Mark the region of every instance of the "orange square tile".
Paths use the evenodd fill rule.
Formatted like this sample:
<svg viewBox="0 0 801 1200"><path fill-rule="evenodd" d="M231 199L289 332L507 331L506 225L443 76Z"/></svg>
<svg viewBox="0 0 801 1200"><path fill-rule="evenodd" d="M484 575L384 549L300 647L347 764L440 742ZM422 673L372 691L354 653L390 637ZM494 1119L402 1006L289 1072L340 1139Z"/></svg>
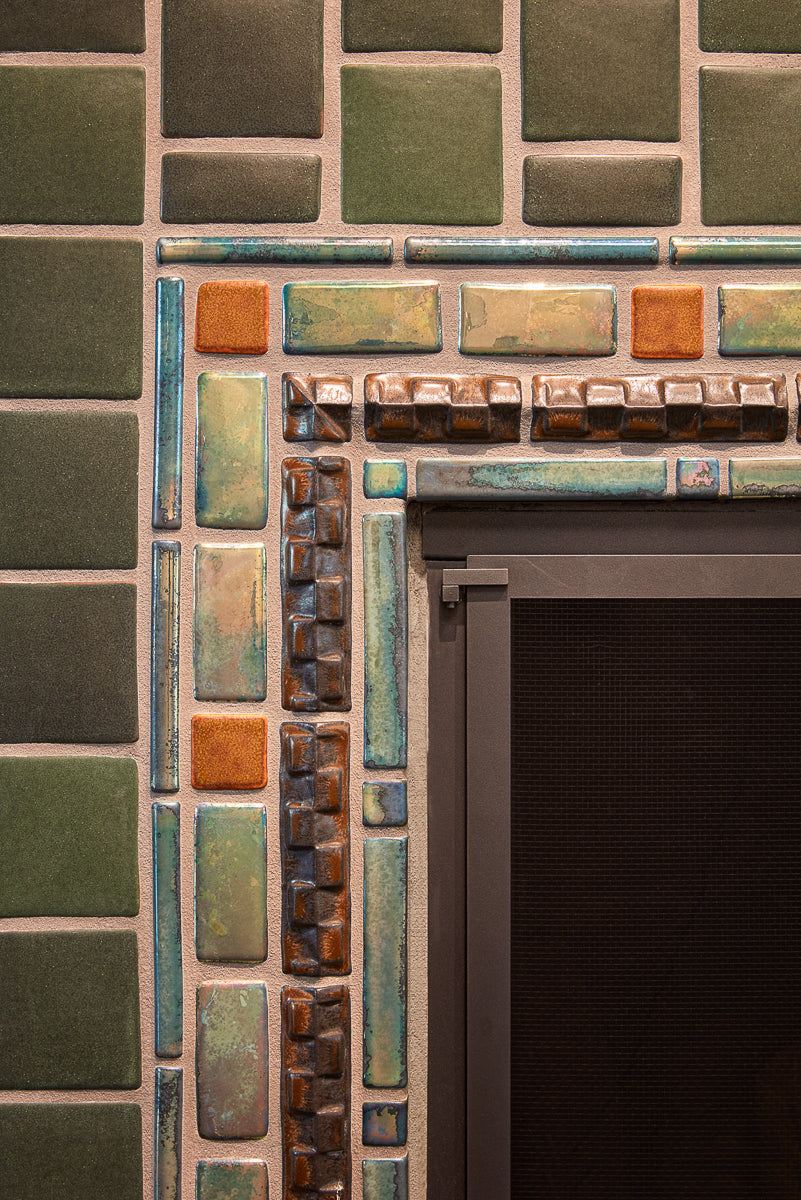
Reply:
<svg viewBox="0 0 801 1200"><path fill-rule="evenodd" d="M242 790L263 788L267 782L267 720L260 716L237 716L197 714L192 719L191 733L192 751L192 786L202 790Z"/></svg>
<svg viewBox="0 0 801 1200"><path fill-rule="evenodd" d="M703 335L703 287L695 285L678 285L674 286L640 286L632 288L632 356L636 358L655 359L696 359L702 357L704 348Z"/></svg>
<svg viewBox="0 0 801 1200"><path fill-rule="evenodd" d="M264 354L268 347L268 285L260 281L220 281L202 283L198 290L196 313L195 347L198 351L211 353Z"/></svg>

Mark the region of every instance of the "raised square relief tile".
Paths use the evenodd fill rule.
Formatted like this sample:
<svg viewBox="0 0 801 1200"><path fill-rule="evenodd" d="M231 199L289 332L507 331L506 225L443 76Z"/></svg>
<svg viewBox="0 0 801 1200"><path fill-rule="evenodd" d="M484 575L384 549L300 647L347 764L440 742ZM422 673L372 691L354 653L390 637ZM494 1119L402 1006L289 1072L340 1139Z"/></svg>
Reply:
<svg viewBox="0 0 801 1200"><path fill-rule="evenodd" d="M442 348L439 285L434 282L403 284L352 282L318 283L287 283L283 290L284 322L283 346L286 353L297 354L349 352L363 354L438 351Z"/></svg>
<svg viewBox="0 0 801 1200"><path fill-rule="evenodd" d="M364 1145L377 1146L401 1146L407 1143L407 1101L399 1102L371 1102L363 1104L362 1123L362 1141Z"/></svg>
<svg viewBox="0 0 801 1200"><path fill-rule="evenodd" d="M364 983L363 1000L364 1010L363 1081L367 1087L403 1087L407 1081L407 838L378 838L368 839L364 844Z"/></svg>
<svg viewBox="0 0 801 1200"><path fill-rule="evenodd" d="M718 458L695 459L687 458L679 458L676 464L676 489L678 497L687 498L715 498L719 495L720 481L720 470Z"/></svg>
<svg viewBox="0 0 801 1200"><path fill-rule="evenodd" d="M750 284L725 286L719 287L719 352L723 355L785 355L801 353L801 286L790 283L768 285Z"/></svg>
<svg viewBox="0 0 801 1200"><path fill-rule="evenodd" d="M364 463L363 474L363 490L366 498L390 498L405 499L407 494L407 466L404 460L369 460Z"/></svg>
<svg viewBox="0 0 801 1200"><path fill-rule="evenodd" d="M460 352L465 354L500 355L613 355L617 344L616 295L615 288L607 285L509 284L465 284L460 286Z"/></svg>
<svg viewBox="0 0 801 1200"><path fill-rule="evenodd" d="M231 223L309 222L317 220L320 212L321 159L314 155L263 153L219 153L186 151L166 154L162 157L161 194L161 218L163 222L188 224Z"/></svg>
<svg viewBox="0 0 801 1200"><path fill-rule="evenodd" d="M503 21L502 0L473 0L468 7L457 0L436 0L426 3L421 0L405 0L404 4L393 0L342 0L342 47L347 51L434 50L497 52L503 48Z"/></svg>
<svg viewBox="0 0 801 1200"><path fill-rule="evenodd" d="M137 937L133 931L105 932L5 932L0 935L0 1089L139 1088L141 1081L141 1066Z"/></svg>
<svg viewBox="0 0 801 1200"><path fill-rule="evenodd" d="M524 159L524 186L523 219L528 225L551 227L602 226L666 226L678 224L681 217L682 160L676 156L602 155L531 155Z"/></svg>
<svg viewBox="0 0 801 1200"><path fill-rule="evenodd" d="M503 184L501 108L501 73L491 66L406 66L362 65L341 68L342 114L342 220L351 223L405 223L451 225L498 225L503 220Z"/></svg>
<svg viewBox="0 0 801 1200"><path fill-rule="evenodd" d="M194 696L201 700L264 700L266 696L266 552L262 545L196 545L194 553Z"/></svg>
<svg viewBox="0 0 801 1200"><path fill-rule="evenodd" d="M693 285L659 286L642 285L633 288L631 295L632 323L632 356L636 358L659 359L694 359L702 357L704 348L703 329L704 287Z"/></svg>
<svg viewBox="0 0 801 1200"><path fill-rule="evenodd" d="M801 2L797 0L699 0L699 45L702 50L716 52L723 51L784 53L801 51Z"/></svg>
<svg viewBox="0 0 801 1200"><path fill-rule="evenodd" d="M202 372L198 378L197 401L196 474L196 523L202 527L254 529L264 528L267 519L268 446L266 425L267 393L267 376Z"/></svg>
<svg viewBox="0 0 801 1200"><path fill-rule="evenodd" d="M408 1158L404 1157L399 1159L377 1159L363 1160L362 1166L363 1200L408 1200Z"/></svg>
<svg viewBox="0 0 801 1200"><path fill-rule="evenodd" d="M400 442L518 441L522 403L520 383L517 378L505 376L458 375L440 376L409 376L389 374L367 374L364 383L365 409L365 435L368 440Z"/></svg>
<svg viewBox="0 0 801 1200"><path fill-rule="evenodd" d="M228 804L201 804L195 810L195 942L197 958L203 961L230 962L261 962L267 957L267 865L266 810L262 805Z"/></svg>
<svg viewBox="0 0 801 1200"><path fill-rule="evenodd" d="M242 281L218 281L201 283L198 290L196 312L195 349L207 353L264 354L268 345L268 284L254 280Z"/></svg>
<svg viewBox="0 0 801 1200"><path fill-rule="evenodd" d="M196 714L192 719L192 787L203 790L236 790L259 789L267 784L267 719L262 716L247 716Z"/></svg>
<svg viewBox="0 0 801 1200"><path fill-rule="evenodd" d="M366 826L403 826L407 820L407 783L401 779L396 781L364 781L362 787L363 823Z"/></svg>
<svg viewBox="0 0 801 1200"><path fill-rule="evenodd" d="M200 1160L197 1165L195 1200L268 1200L268 1170L266 1162L254 1160L232 1159L228 1160Z"/></svg>
<svg viewBox="0 0 801 1200"><path fill-rule="evenodd" d="M265 983L258 981L218 981L201 983L197 990L197 1040L196 1049L198 1129L201 1137L213 1139L251 1139L263 1137L268 1129L267 991Z"/></svg>
<svg viewBox="0 0 801 1200"><path fill-rule="evenodd" d="M283 430L285 441L307 441L346 442L351 440L351 418L353 381L351 376L316 376L287 373L282 376Z"/></svg>

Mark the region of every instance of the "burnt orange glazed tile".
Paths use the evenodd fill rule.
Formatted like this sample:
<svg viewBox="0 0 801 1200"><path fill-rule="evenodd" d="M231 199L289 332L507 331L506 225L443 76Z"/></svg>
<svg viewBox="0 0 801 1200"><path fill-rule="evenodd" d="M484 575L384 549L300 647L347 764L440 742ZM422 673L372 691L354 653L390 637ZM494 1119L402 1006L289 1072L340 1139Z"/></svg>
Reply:
<svg viewBox="0 0 801 1200"><path fill-rule="evenodd" d="M703 287L694 285L673 286L640 286L632 289L632 356L636 358L655 359L697 359L703 356Z"/></svg>
<svg viewBox="0 0 801 1200"><path fill-rule="evenodd" d="M268 346L268 285L260 281L217 281L201 283L198 290L196 313L195 350L209 353L264 354Z"/></svg>
<svg viewBox="0 0 801 1200"><path fill-rule="evenodd" d="M192 720L192 786L202 790L245 790L263 788L267 782L267 720L260 716L219 716L207 714L196 714Z"/></svg>

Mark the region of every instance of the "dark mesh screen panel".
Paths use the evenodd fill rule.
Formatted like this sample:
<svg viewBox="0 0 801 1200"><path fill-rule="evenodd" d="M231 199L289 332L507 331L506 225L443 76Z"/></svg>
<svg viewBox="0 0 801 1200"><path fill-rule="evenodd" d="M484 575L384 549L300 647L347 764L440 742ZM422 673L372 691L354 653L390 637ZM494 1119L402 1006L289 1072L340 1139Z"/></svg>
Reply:
<svg viewBox="0 0 801 1200"><path fill-rule="evenodd" d="M798 721L801 675L798 601L664 600L512 601L512 1200L799 1200L801 1196L801 780Z"/></svg>

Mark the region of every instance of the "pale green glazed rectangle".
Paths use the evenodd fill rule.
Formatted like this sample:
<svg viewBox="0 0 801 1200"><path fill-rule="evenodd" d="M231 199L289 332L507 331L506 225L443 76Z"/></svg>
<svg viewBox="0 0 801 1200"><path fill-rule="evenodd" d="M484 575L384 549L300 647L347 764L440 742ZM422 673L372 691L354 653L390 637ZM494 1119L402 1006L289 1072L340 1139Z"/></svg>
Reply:
<svg viewBox="0 0 801 1200"><path fill-rule="evenodd" d="M199 545L194 550L194 695L200 700L246 700L263 701L266 697L267 672L266 663L266 549L260 545Z"/></svg>
<svg viewBox="0 0 801 1200"><path fill-rule="evenodd" d="M735 498L776 498L801 496L801 458L782 458L770 459L766 458L742 459L732 458L729 463L729 494Z"/></svg>
<svg viewBox="0 0 801 1200"><path fill-rule="evenodd" d="M439 285L435 282L403 284L352 282L331 282L287 283L283 291L283 347L290 354L338 353L388 353L438 351L442 348Z"/></svg>
<svg viewBox="0 0 801 1200"><path fill-rule="evenodd" d="M362 1163L363 1200L408 1200L408 1160L405 1156L399 1159L365 1159Z"/></svg>
<svg viewBox="0 0 801 1200"><path fill-rule="evenodd" d="M267 865L266 810L262 805L228 804L200 804L195 811L195 939L197 958L202 961L263 962L267 955Z"/></svg>
<svg viewBox="0 0 801 1200"><path fill-rule="evenodd" d="M263 1137L268 1131L268 1060L267 1037L268 1007L266 984L262 981L204 981L197 988L196 1084L197 1090L198 1130L201 1137L216 1139L246 1139Z"/></svg>
<svg viewBox="0 0 801 1200"><path fill-rule="evenodd" d="M177 1059L182 1053L183 1019L183 986L180 881L180 804L176 802L157 802L152 805L153 864L154 874L154 947L156 1054L160 1057Z"/></svg>
<svg viewBox="0 0 801 1200"><path fill-rule="evenodd" d="M421 501L446 499L459 501L579 499L590 497L614 499L663 499L667 493L667 459L503 460L420 458L416 466L416 498Z"/></svg>
<svg viewBox="0 0 801 1200"><path fill-rule="evenodd" d="M723 355L780 355L801 353L801 286L790 284L754 285L722 286L718 289L719 305L719 352Z"/></svg>
<svg viewBox="0 0 801 1200"><path fill-rule="evenodd" d="M407 838L372 838L364 843L364 1054L363 1079L366 1086L391 1088L405 1086L407 1082Z"/></svg>
<svg viewBox="0 0 801 1200"><path fill-rule="evenodd" d="M255 529L263 528L267 520L268 447L266 426L267 380L263 374L247 374L203 372L198 376L197 399L196 471L196 521L200 527Z"/></svg>
<svg viewBox="0 0 801 1200"><path fill-rule="evenodd" d="M229 1159L231 1160L200 1160L197 1165L196 1182L196 1200L268 1200L268 1178L267 1163L257 1160Z"/></svg>
<svg viewBox="0 0 801 1200"><path fill-rule="evenodd" d="M407 761L408 620L407 605L406 522L405 515L396 513L374 513L363 516L364 592L365 617L364 638L365 654L364 765L371 767L403 767Z"/></svg>
<svg viewBox="0 0 801 1200"><path fill-rule="evenodd" d="M615 353L617 344L616 291L613 286L538 284L483 284L465 283L460 286L460 328L459 349L463 354L528 356L532 355L609 356Z"/></svg>

